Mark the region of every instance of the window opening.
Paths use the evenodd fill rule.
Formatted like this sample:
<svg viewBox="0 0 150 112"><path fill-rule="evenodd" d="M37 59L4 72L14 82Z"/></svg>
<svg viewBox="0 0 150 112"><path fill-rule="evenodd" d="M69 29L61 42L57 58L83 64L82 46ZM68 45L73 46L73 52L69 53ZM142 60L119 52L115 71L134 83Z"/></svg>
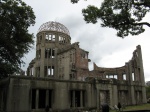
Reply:
<svg viewBox="0 0 150 112"><path fill-rule="evenodd" d="M54 66L45 66L45 71L44 69L45 76L55 75L54 74Z"/></svg>
<svg viewBox="0 0 150 112"><path fill-rule="evenodd" d="M45 49L45 58L49 57L48 56L48 49Z"/></svg>
<svg viewBox="0 0 150 112"><path fill-rule="evenodd" d="M39 51L38 57L40 60L41 56L41 48Z"/></svg>
<svg viewBox="0 0 150 112"><path fill-rule="evenodd" d="M48 41L52 41L53 39L52 40L52 35L50 34L46 34L45 36L45 40Z"/></svg>
<svg viewBox="0 0 150 112"><path fill-rule="evenodd" d="M46 103L45 105L46 101L46 90L42 89L39 89L39 98L38 107L41 108L45 108L45 107Z"/></svg>
<svg viewBox="0 0 150 112"><path fill-rule="evenodd" d="M52 58L54 58L55 54L55 49L52 49Z"/></svg>
<svg viewBox="0 0 150 112"><path fill-rule="evenodd" d="M49 90L49 108L52 108L52 90Z"/></svg>
<svg viewBox="0 0 150 112"><path fill-rule="evenodd" d="M72 79L72 74L70 74L70 79Z"/></svg>
<svg viewBox="0 0 150 112"><path fill-rule="evenodd" d="M48 48L46 49L45 50L45 58L54 58L55 56L55 49L52 49Z"/></svg>
<svg viewBox="0 0 150 112"><path fill-rule="evenodd" d="M47 75L47 66L44 67L44 73L46 77Z"/></svg>
<svg viewBox="0 0 150 112"><path fill-rule="evenodd" d="M33 76L34 72L34 68L32 68L34 67L30 68L30 76Z"/></svg>
<svg viewBox="0 0 150 112"><path fill-rule="evenodd" d="M55 41L55 35L52 36L52 41Z"/></svg>
<svg viewBox="0 0 150 112"><path fill-rule="evenodd" d="M89 54L85 53L85 59L88 59L88 55Z"/></svg>
<svg viewBox="0 0 150 112"><path fill-rule="evenodd" d="M70 101L71 99L70 104L71 102L70 107L84 107L85 105L85 91L83 90L71 90L70 93Z"/></svg>
<svg viewBox="0 0 150 112"><path fill-rule="evenodd" d="M63 38L63 43L65 43L66 42L66 38Z"/></svg>
<svg viewBox="0 0 150 112"><path fill-rule="evenodd" d="M51 74L52 75L54 75L54 67L53 65L51 71L52 69Z"/></svg>
<svg viewBox="0 0 150 112"><path fill-rule="evenodd" d="M37 67L36 70L36 76L39 77L40 75L40 67Z"/></svg>
<svg viewBox="0 0 150 112"><path fill-rule="evenodd" d="M63 43L63 39L64 40L62 36L59 36L59 42Z"/></svg>
<svg viewBox="0 0 150 112"><path fill-rule="evenodd" d="M135 81L135 75L132 71L132 81Z"/></svg>
<svg viewBox="0 0 150 112"><path fill-rule="evenodd" d="M35 109L36 99L36 89L32 89L32 107L31 105L32 109Z"/></svg>
<svg viewBox="0 0 150 112"><path fill-rule="evenodd" d="M48 67L48 75L52 74L51 73L51 69L52 68Z"/></svg>
<svg viewBox="0 0 150 112"><path fill-rule="evenodd" d="M113 75L114 80L115 79L118 79L118 75Z"/></svg>
<svg viewBox="0 0 150 112"><path fill-rule="evenodd" d="M106 78L109 78L108 74L107 76L106 74Z"/></svg>
<svg viewBox="0 0 150 112"><path fill-rule="evenodd" d="M36 58L39 59L41 58L41 50L42 49L36 51Z"/></svg>
<svg viewBox="0 0 150 112"><path fill-rule="evenodd" d="M109 75L109 78L114 78L113 75Z"/></svg>
<svg viewBox="0 0 150 112"><path fill-rule="evenodd" d="M51 58L51 49L48 49L48 58Z"/></svg>
<svg viewBox="0 0 150 112"><path fill-rule="evenodd" d="M49 37L46 33L45 40L48 41L49 39Z"/></svg>
<svg viewBox="0 0 150 112"><path fill-rule="evenodd" d="M123 80L126 80L126 74L123 74Z"/></svg>

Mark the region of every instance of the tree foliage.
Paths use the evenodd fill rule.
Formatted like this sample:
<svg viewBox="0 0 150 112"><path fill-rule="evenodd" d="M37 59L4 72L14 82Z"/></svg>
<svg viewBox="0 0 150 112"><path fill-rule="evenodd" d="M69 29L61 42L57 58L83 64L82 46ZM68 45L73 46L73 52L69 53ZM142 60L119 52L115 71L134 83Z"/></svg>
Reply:
<svg viewBox="0 0 150 112"><path fill-rule="evenodd" d="M34 42L33 39L33 34L28 33L28 27L35 24L35 16L33 11L31 7L25 4L23 1L19 0L1 0L0 5L0 78L6 77L7 76L19 70L21 64L25 62L22 61L22 56L23 58L24 54L28 53Z"/></svg>
<svg viewBox="0 0 150 112"><path fill-rule="evenodd" d="M78 3L79 0L71 0L71 3Z"/></svg>
<svg viewBox="0 0 150 112"><path fill-rule="evenodd" d="M84 20L88 23L97 23L97 21L99 18L102 22L101 26L103 27L107 27L116 29L117 31L117 36L122 37L122 38L129 35L129 34L134 35L138 35L144 32L145 30L143 26L145 25L149 27L150 27L150 23L146 22L143 22L143 19L150 10L150 0L104 0L102 3L100 8L99 8L95 6L89 6L85 9L82 10L83 16L84 16Z"/></svg>

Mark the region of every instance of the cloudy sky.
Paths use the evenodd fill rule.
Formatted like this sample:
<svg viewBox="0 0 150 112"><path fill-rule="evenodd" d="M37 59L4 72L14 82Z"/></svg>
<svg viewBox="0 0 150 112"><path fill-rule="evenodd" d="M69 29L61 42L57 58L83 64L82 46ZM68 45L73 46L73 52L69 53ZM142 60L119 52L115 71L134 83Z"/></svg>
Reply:
<svg viewBox="0 0 150 112"><path fill-rule="evenodd" d="M146 30L143 34L136 36L129 36L123 39L116 36L116 31L113 29L107 28L103 28L100 26L100 22L96 24L87 24L83 19L82 13L82 9L87 7L89 5L95 5L99 7L101 3L102 0L90 0L86 1L84 0L80 0L78 4L71 4L70 0L23 0L26 4L30 5L35 13L36 17L36 21L35 25L29 28L29 32L34 34L36 36L38 30L41 25L46 22L50 21L54 21L59 22L66 26L69 29L71 38L71 43L78 42L80 42L80 47L84 49L89 52L89 58L91 59L91 63L89 63L89 67L91 71L93 68L93 62L94 62L100 67L117 67L125 65L125 62L127 62L132 58L132 54L134 50L135 50L137 45L141 45L142 51L144 68L145 78L146 81L150 81L150 70L149 66L150 62L150 49L149 51L150 46L149 41L150 43L150 36L149 38L150 32L150 28L146 27L145 26ZM35 46L26 56L23 60L27 63L26 64L23 68L25 71L29 63L35 56ZM150 15L149 13L149 15L143 19L149 22Z"/></svg>

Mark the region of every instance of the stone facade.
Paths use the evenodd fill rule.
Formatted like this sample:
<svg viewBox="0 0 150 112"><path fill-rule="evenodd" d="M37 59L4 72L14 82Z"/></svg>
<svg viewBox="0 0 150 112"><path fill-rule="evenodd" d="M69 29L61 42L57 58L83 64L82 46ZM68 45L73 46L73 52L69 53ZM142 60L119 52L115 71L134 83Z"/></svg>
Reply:
<svg viewBox="0 0 150 112"><path fill-rule="evenodd" d="M48 105L51 111L65 111L90 110L94 109L96 110L100 110L103 103L107 103L111 106L117 105L119 101L123 105L133 105L146 103L146 99L145 84L143 67L141 49L140 45L137 46L135 51L133 52L133 56L129 62L126 62L124 66L115 68L108 68L98 67L94 62L94 69L90 72L88 68L88 63L90 60L88 57L89 52L84 50L79 47L79 42L71 44L71 38L69 32L67 28L61 24L56 22L47 22L40 27L37 34L36 49L36 57L31 61L27 70L27 76L11 76L7 79L3 79L0 84L0 111L15 112L44 112L47 105Z"/></svg>

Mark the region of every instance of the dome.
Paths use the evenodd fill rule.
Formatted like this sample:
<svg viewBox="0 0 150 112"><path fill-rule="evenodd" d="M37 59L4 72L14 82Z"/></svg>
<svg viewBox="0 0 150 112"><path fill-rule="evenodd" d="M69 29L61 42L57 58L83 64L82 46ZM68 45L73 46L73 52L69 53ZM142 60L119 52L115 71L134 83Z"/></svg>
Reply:
<svg viewBox="0 0 150 112"><path fill-rule="evenodd" d="M38 32L47 31L55 31L64 33L68 35L70 35L69 30L63 25L57 22L50 21L48 22L47 22L41 25L38 31Z"/></svg>

